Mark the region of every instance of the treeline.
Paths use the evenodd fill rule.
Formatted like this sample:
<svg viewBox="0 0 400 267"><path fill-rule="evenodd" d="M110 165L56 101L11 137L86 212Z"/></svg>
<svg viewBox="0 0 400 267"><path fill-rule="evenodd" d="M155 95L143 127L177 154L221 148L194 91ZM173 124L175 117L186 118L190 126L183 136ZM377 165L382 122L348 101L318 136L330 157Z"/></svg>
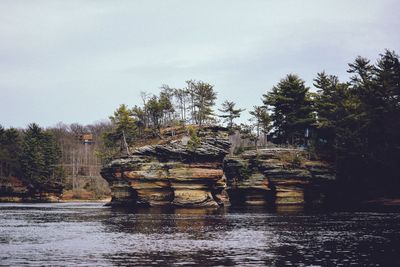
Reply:
<svg viewBox="0 0 400 267"><path fill-rule="evenodd" d="M59 164L61 156L61 152L51 132L45 131L36 124L30 124L27 129L23 131L19 131L13 128L5 129L0 126L0 175L2 183L10 176L21 177L28 182L29 189L41 192L45 191L49 188L62 188L63 180L62 168Z"/></svg>
<svg viewBox="0 0 400 267"><path fill-rule="evenodd" d="M101 136L112 128L111 123L106 122L87 125L81 125L76 123L68 125L60 123L53 127L44 129L34 123L29 125L26 129L16 129L12 128L6 129L0 126L0 184L7 185L10 177L17 177L23 181L33 193L64 189L71 198L100 198L108 195L109 191L107 184L99 175L102 163L96 152L102 150L104 146Z"/></svg>
<svg viewBox="0 0 400 267"><path fill-rule="evenodd" d="M380 56L374 65L366 58L358 57L349 66L347 71L352 75L349 81L340 81L338 77L324 72L318 73L313 82L314 90L310 90L299 76L292 74L287 75L261 97L262 102L249 110L250 119L247 123L238 125L236 121L245 110L238 108L236 102L225 100L220 108L215 108L217 93L212 85L205 82L192 80L187 81L185 88L172 88L167 85L163 85L158 95L152 95L145 92L140 93L142 104L130 108L124 104L119 107L110 118L110 122L89 126L70 125L41 131L37 125L31 125L23 131L1 128L1 169L19 169L22 176L41 183L46 179L50 180L60 172L58 165L72 178L78 173L89 177L99 169L91 169L86 166L99 166L110 158L124 154L129 154L129 148L142 144L140 140L162 138L162 128L181 126L188 124L196 124L200 127L207 124L223 124L230 131L253 143L253 147L258 148L260 137L280 146L301 146L308 150L310 156L335 163L339 179L347 183L370 187L399 185L400 161L400 70L399 56L394 52L387 50ZM92 147L84 146L77 141L76 136L87 133L92 133L94 141ZM42 170L42 166L52 166L47 170ZM51 159L43 159L47 154L51 155ZM26 138L33 138L34 142Z"/></svg>

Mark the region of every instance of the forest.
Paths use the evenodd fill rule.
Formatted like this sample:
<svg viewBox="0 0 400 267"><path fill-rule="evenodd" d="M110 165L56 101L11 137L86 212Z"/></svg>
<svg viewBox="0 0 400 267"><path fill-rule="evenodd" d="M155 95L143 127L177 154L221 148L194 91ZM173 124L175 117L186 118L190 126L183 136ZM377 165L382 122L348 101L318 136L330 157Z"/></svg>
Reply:
<svg viewBox="0 0 400 267"><path fill-rule="evenodd" d="M254 96L255 101L261 97L262 101L249 110L239 108L240 104L226 99L220 107L216 107L217 92L213 85L203 81L189 80L184 88L172 88L167 85L162 85L157 96L141 91L140 96L142 104L131 107L122 103L110 117L108 121L89 125L72 124L68 125L61 123L53 127L43 128L33 123L22 129L0 127L0 180L4 182L11 177L18 177L26 181L39 191L52 187L60 187L70 191L73 197L84 197L101 198L109 193L106 182L99 177L100 166L114 157L129 154L129 149L146 143L146 140L161 138L162 129L174 127L185 127L189 125L219 125L224 126L229 133L239 135L245 142L238 145L235 154L246 149L257 149L265 145L265 139L270 145L300 147L307 150L310 157L329 162L335 166L338 181L348 188L358 188L358 190L376 190L388 193L397 193L400 183L400 67L399 56L393 51L385 50L373 64L369 59L358 56L348 67L347 71L352 77L347 81L341 81L337 76L322 72L318 73L312 82L313 88L308 87L303 79L295 74L288 74L262 96ZM237 119L247 111L250 118L247 123L238 124Z"/></svg>

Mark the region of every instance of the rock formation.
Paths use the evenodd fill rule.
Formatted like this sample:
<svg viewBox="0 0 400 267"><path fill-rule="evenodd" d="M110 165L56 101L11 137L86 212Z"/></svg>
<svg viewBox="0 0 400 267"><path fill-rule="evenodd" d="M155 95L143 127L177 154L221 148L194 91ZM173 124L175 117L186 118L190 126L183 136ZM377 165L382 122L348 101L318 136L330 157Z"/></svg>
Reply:
<svg viewBox="0 0 400 267"><path fill-rule="evenodd" d="M231 203L244 204L292 204L319 203L324 201L326 188L335 180L335 175L334 171L328 164L318 161L312 161L307 159L306 151L299 149L277 148L269 148L256 151L248 151L239 156L234 156L226 157L224 161L224 170L227 180L227 189Z"/></svg>
<svg viewBox="0 0 400 267"><path fill-rule="evenodd" d="M230 145L228 141L226 132L213 128L206 128L198 133L201 141L195 146L188 144L189 138L184 134L177 137L172 134L168 140L163 140L158 144L148 145L135 149L129 156L113 160L102 168L101 175L109 182L112 193L112 204L157 206L166 205L193 207L215 206L227 204L238 205L247 204L256 205L317 203L322 202L325 194L325 189L335 178L335 173L329 165L321 162L308 160L305 150L278 148L261 149L257 151L247 151L239 156L228 156Z"/></svg>
<svg viewBox="0 0 400 267"><path fill-rule="evenodd" d="M130 156L114 160L102 168L101 174L110 184L112 192L112 204L148 205L150 206L165 205L188 206L215 206L222 205L225 200L224 194L225 184L223 177L223 159L228 152L230 146L224 133L208 129L206 132L199 132L202 141L194 147L187 144L187 137L171 141L166 144L149 145L141 147L133 151Z"/></svg>

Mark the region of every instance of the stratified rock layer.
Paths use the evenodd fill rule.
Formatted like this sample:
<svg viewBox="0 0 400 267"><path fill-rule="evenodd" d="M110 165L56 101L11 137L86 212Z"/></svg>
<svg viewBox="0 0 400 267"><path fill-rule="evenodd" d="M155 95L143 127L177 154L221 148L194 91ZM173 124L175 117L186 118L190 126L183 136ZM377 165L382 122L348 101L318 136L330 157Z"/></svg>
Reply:
<svg viewBox="0 0 400 267"><path fill-rule="evenodd" d="M313 161L309 160L304 150L297 149L277 148L272 148L268 149L261 149L257 151L248 151L239 156L231 156L224 159L224 170L227 181L227 190L232 204L259 204L263 205L270 204L305 204L306 202L312 204L322 203L325 197L326 189L335 178L334 170L327 164L319 161Z"/></svg>
<svg viewBox="0 0 400 267"><path fill-rule="evenodd" d="M112 192L112 204L160 206L159 205L192 206L197 207L222 205L227 200L224 196L225 182L223 178L223 159L229 151L230 144L224 136L218 133L209 134L202 138L200 144L195 147L187 145L185 139L172 141L166 144L144 146L131 152L131 156L114 160L102 168L101 174L110 184Z"/></svg>
<svg viewBox="0 0 400 267"><path fill-rule="evenodd" d="M157 145L146 145L132 151L130 156L113 160L102 168L101 175L109 182L112 193L112 204L156 206L169 205L189 207L197 207L218 206L230 204L235 205L275 205L310 204L323 203L325 199L327 190L335 179L335 172L329 165L320 161L310 160L305 151L300 149L274 148L247 151L238 156L228 156L230 145L226 132L220 129L211 127L197 130L201 141L198 145L188 145L189 138L184 132L178 133L174 128L165 139L160 139Z"/></svg>

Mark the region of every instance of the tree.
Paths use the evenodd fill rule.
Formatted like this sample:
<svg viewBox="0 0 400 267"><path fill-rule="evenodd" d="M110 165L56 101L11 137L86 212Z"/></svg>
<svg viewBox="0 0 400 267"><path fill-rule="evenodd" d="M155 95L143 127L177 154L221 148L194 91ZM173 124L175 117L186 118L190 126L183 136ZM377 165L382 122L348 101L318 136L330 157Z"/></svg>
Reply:
<svg viewBox="0 0 400 267"><path fill-rule="evenodd" d="M181 121L185 122L186 120L186 111L188 104L188 102L187 104L189 94L188 90L184 89L174 89L174 91L173 93L177 103L177 107L180 111L180 117Z"/></svg>
<svg viewBox="0 0 400 267"><path fill-rule="evenodd" d="M161 104L158 98L158 97L154 95L154 96L149 99L146 105L146 109L148 113L151 124L154 131L159 132L161 127L161 122L163 115L164 107L162 102Z"/></svg>
<svg viewBox="0 0 400 267"><path fill-rule="evenodd" d="M235 108L236 104L232 101L228 101L226 100L222 105L222 109L219 109L220 112L225 113L225 114L218 116L224 119L224 122L227 122L229 131L233 132L232 131L234 125L233 120L240 117L240 113L244 111L246 109L237 109Z"/></svg>
<svg viewBox="0 0 400 267"><path fill-rule="evenodd" d="M393 148L400 148L400 70L400 65L399 56L393 51L386 50L384 54L381 54L375 69L376 77L376 81L379 93L378 97L380 98L382 103L381 105L384 106L384 111L381 118L384 128L383 127L384 132L381 132L380 136L384 138L383 142L393 144L389 146L384 145L392 150L387 152L388 157L394 159L394 157L399 151L394 151ZM374 109L383 109L378 107L377 107Z"/></svg>
<svg viewBox="0 0 400 267"><path fill-rule="evenodd" d="M400 123L398 119L400 115L400 65L398 56L394 52L386 50L379 58L376 65L370 63L368 59L359 56L349 66L348 72L354 75L350 79L350 83L340 83L337 77L319 73L314 84L318 89L315 99L315 107L317 115L316 127L318 150L334 156L330 158L335 160L337 172L340 181L345 181L348 188L356 187L359 189L363 187L369 190L380 188L392 188L396 185L400 185L397 175L400 171L398 156L400 152Z"/></svg>
<svg viewBox="0 0 400 267"><path fill-rule="evenodd" d="M352 93L357 100L358 104L355 114L357 114L358 136L358 149L353 161L359 164L357 169L362 173L365 173L365 177L369 179L370 186L376 186L377 181L374 177L381 176L384 172L384 182L390 184L400 183L394 174L400 172L397 156L400 151L400 124L398 120L400 113L400 102L399 98L400 84L400 65L398 56L394 52L386 50L384 54L381 54L376 66L371 64L369 60L358 56L353 63L349 64L349 68L348 72L354 74L351 78L351 87ZM347 159L347 163L352 162Z"/></svg>
<svg viewBox="0 0 400 267"><path fill-rule="evenodd" d="M158 101L160 106L159 108L162 110L162 122L163 126L166 126L171 123L172 119L172 116L175 111L173 104L173 89L172 89L167 85L163 85L161 88L162 90L159 95Z"/></svg>
<svg viewBox="0 0 400 267"><path fill-rule="evenodd" d="M4 177L6 178L13 175L20 176L20 165L19 161L20 151L20 138L19 134L17 130L13 128L5 129L0 125L0 177Z"/></svg>
<svg viewBox="0 0 400 267"><path fill-rule="evenodd" d="M104 133L113 131L113 127L110 121L102 121L94 124L86 125L80 125L76 127L77 124L70 125L59 123L55 126L46 130L52 134L61 151L60 165L62 166L65 177L63 181L64 191L66 197L72 193L74 197L78 198L82 196L81 194L91 193L93 197L103 197L108 194L109 189L104 180L100 175L101 163L102 155L105 159L106 151L113 150L105 146L101 137ZM79 139L80 135L85 135L85 139Z"/></svg>
<svg viewBox="0 0 400 267"><path fill-rule="evenodd" d="M213 86L207 83L200 81L196 81L190 80L192 81L187 81L189 94L191 96L192 106L192 116L196 124L202 125L205 121L213 118L213 110L212 108L215 104L217 94L214 90Z"/></svg>
<svg viewBox="0 0 400 267"><path fill-rule="evenodd" d="M254 124L241 124L239 128L240 129L240 133L241 139L246 140L246 139L255 144L256 148L257 146L257 141L258 139L254 131Z"/></svg>
<svg viewBox="0 0 400 267"><path fill-rule="evenodd" d="M103 134L103 139L105 143L106 147L111 148L115 147L119 145L120 152L125 149L129 155L129 147L133 144L137 137L138 132L137 129L137 122L134 117L132 112L125 104L121 104L119 108L114 112L114 115L109 117L113 126L113 130ZM115 152L109 151L111 156Z"/></svg>
<svg viewBox="0 0 400 267"><path fill-rule="evenodd" d="M144 122L144 128L147 128L148 126L148 117L147 112L148 114L146 107L147 109L147 102L151 95L152 94L146 93L148 92L141 91L140 94L141 100L142 98L143 105L143 109L144 115L145 113L143 124Z"/></svg>
<svg viewBox="0 0 400 267"><path fill-rule="evenodd" d="M188 130L188 131L190 138L188 141L187 146L190 151L195 151L201 144L201 139L197 134L196 129L191 125L189 125Z"/></svg>
<svg viewBox="0 0 400 267"><path fill-rule="evenodd" d="M190 81L186 81L187 86L185 90L187 93L189 101L189 106L190 116L191 123L196 123L196 107L195 103L196 89L196 81L192 80L188 80Z"/></svg>
<svg viewBox="0 0 400 267"><path fill-rule="evenodd" d="M317 135L316 147L319 152L325 153L331 156L334 154L334 148L336 137L336 131L340 118L344 118L346 116L345 111L343 108L347 95L345 94L348 90L348 84L339 83L338 77L332 75L328 75L324 72L322 72L317 74L313 85L317 88L317 92L314 97L314 106L317 114L316 129L316 137Z"/></svg>
<svg viewBox="0 0 400 267"><path fill-rule="evenodd" d="M23 177L27 179L41 192L49 188L61 186L62 184L62 169L58 166L61 155L61 153L57 144L54 139L53 135L48 132L43 131L38 125L33 123L29 125L27 130L25 131L22 143L20 160Z"/></svg>
<svg viewBox="0 0 400 267"><path fill-rule="evenodd" d="M255 137L254 140L256 149L258 149L258 141L262 132L265 135L270 131L271 127L270 128L271 119L265 107L259 106L253 106L253 110L249 112L252 117L249 121L254 122L255 133Z"/></svg>
<svg viewBox="0 0 400 267"><path fill-rule="evenodd" d="M305 82L296 75L290 74L283 79L266 94L263 95L263 101L273 112L271 116L277 139L279 143L300 144L305 143L304 135L307 129L309 129L315 120L312 107L312 102L309 91L309 88L305 86Z"/></svg>
<svg viewBox="0 0 400 267"><path fill-rule="evenodd" d="M375 68L375 78L377 86L378 96L380 105L375 105L374 110L375 114L379 114L382 115L376 118L376 123L371 130L371 133L375 133L376 137L371 141L377 143L374 147L373 155L380 168L385 170L389 173L387 176L390 184L400 184L398 177L400 171L400 167L398 159L398 155L400 155L400 69L400 65L399 56L393 51L385 50L384 54L381 54Z"/></svg>
<svg viewBox="0 0 400 267"><path fill-rule="evenodd" d="M132 115L134 116L136 123L136 128L137 126L139 136L142 136L144 132L144 130L146 126L145 122L147 121L146 115L147 117L147 115L144 108L138 107L140 106L135 105L132 109Z"/></svg>

